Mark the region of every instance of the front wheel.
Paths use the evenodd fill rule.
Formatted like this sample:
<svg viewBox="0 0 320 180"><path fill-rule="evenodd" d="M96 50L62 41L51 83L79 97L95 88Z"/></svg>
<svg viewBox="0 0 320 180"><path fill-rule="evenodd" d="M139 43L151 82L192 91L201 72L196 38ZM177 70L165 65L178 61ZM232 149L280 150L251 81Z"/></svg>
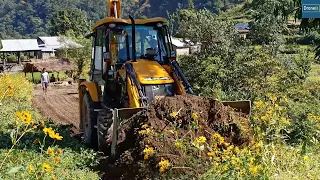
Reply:
<svg viewBox="0 0 320 180"><path fill-rule="evenodd" d="M97 126L98 145L98 149L103 152L107 154L110 154L111 151L110 151L112 139L113 129L113 109L103 108L99 113L98 117Z"/></svg>
<svg viewBox="0 0 320 180"><path fill-rule="evenodd" d="M93 102L88 92L85 92L84 96L83 97L83 102L81 112L82 129L84 133L83 138L86 144L90 145L88 146L96 147L97 145L97 130L95 127L97 123L98 112L95 112L94 109L99 109L100 103Z"/></svg>

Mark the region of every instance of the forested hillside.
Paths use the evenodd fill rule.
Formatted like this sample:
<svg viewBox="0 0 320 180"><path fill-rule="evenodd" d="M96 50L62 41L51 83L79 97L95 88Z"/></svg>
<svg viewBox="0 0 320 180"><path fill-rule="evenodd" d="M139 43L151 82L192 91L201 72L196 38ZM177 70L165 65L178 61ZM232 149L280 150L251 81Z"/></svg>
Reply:
<svg viewBox="0 0 320 180"><path fill-rule="evenodd" d="M9 38L22 38L35 37L41 35L48 35L49 33L50 19L59 11L67 9L73 9L75 8L81 10L86 16L87 22L89 26L105 16L105 0L30 0L0 0L0 39ZM122 6L123 12L123 17L127 17L129 13L137 17L154 17L156 16L167 17L167 13L173 13L180 7L186 7L190 4L196 8L206 8L216 13L222 10L223 11L235 3L239 3L244 0L216 0L212 1L202 0L142 0L123 0Z"/></svg>

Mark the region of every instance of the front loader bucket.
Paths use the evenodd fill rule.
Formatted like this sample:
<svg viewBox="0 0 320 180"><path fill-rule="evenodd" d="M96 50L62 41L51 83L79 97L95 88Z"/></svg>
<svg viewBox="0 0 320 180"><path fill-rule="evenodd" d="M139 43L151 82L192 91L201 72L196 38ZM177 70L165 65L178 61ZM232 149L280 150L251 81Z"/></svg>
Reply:
<svg viewBox="0 0 320 180"><path fill-rule="evenodd" d="M145 109L146 108L123 108L119 109L115 109L116 112L117 110L117 115L116 117L121 120L127 119L131 117L135 114Z"/></svg>
<svg viewBox="0 0 320 180"><path fill-rule="evenodd" d="M239 112L245 113L246 114L250 116L251 112L251 101L249 100L246 100L242 101L222 101L223 105L228 106L229 106Z"/></svg>
<svg viewBox="0 0 320 180"><path fill-rule="evenodd" d="M112 137L111 150L111 154L112 156L116 154L116 146L118 142L118 127L121 121L131 118L132 116L145 109L146 108L122 108L120 109L114 109L113 114L113 124Z"/></svg>

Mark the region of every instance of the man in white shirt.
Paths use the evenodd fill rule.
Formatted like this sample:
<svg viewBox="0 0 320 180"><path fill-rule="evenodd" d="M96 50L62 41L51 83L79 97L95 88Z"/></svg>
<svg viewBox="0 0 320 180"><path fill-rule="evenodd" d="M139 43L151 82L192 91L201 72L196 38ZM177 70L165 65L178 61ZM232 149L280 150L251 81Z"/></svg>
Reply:
<svg viewBox="0 0 320 180"><path fill-rule="evenodd" d="M41 75L41 82L43 90L44 93L47 94L47 89L49 81L48 82L49 78L49 77L48 73L47 73L45 68L43 68Z"/></svg>

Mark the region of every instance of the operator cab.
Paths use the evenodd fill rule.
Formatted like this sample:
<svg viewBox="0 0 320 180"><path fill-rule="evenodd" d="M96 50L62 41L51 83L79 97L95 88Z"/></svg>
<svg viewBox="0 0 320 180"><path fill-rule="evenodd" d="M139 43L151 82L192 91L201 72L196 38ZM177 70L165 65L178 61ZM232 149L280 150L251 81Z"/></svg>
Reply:
<svg viewBox="0 0 320 180"><path fill-rule="evenodd" d="M146 98L148 103L154 100L154 96L174 96L173 80L171 81L166 80L166 78L171 78L162 66L169 63L173 50L171 40L168 34L168 28L164 23L164 19L160 18L156 18L145 20L135 20L134 27L130 20L110 18L105 18L94 26L93 35L93 52L91 68L91 80L97 82L101 86L103 94L109 94L121 92L122 93L127 93L126 70L125 65L131 63L141 86L141 91ZM156 79L152 79L159 74L158 71L162 71L163 77L156 77ZM125 94L120 95L118 94L113 97L123 97L128 96ZM140 78L139 75L150 75L151 76ZM144 63L147 61L153 61L153 63ZM162 83L163 78L168 83ZM115 85L120 81L121 86ZM106 90L114 92L103 92ZM132 43L134 39L136 43Z"/></svg>
<svg viewBox="0 0 320 180"><path fill-rule="evenodd" d="M169 47L166 47L166 38L164 32L162 31L166 30L161 27L154 26L148 25L135 25L135 39L136 37L135 43L136 47L135 52L135 57L133 57L132 50L133 52L132 41L132 25L119 25L114 24L110 25L115 27L110 29L110 33L113 34L111 41L114 41L116 46L116 51L117 61L114 63L122 64L129 60L133 60L134 58L139 59L144 59L155 60L161 64L165 64L169 57L168 55Z"/></svg>

